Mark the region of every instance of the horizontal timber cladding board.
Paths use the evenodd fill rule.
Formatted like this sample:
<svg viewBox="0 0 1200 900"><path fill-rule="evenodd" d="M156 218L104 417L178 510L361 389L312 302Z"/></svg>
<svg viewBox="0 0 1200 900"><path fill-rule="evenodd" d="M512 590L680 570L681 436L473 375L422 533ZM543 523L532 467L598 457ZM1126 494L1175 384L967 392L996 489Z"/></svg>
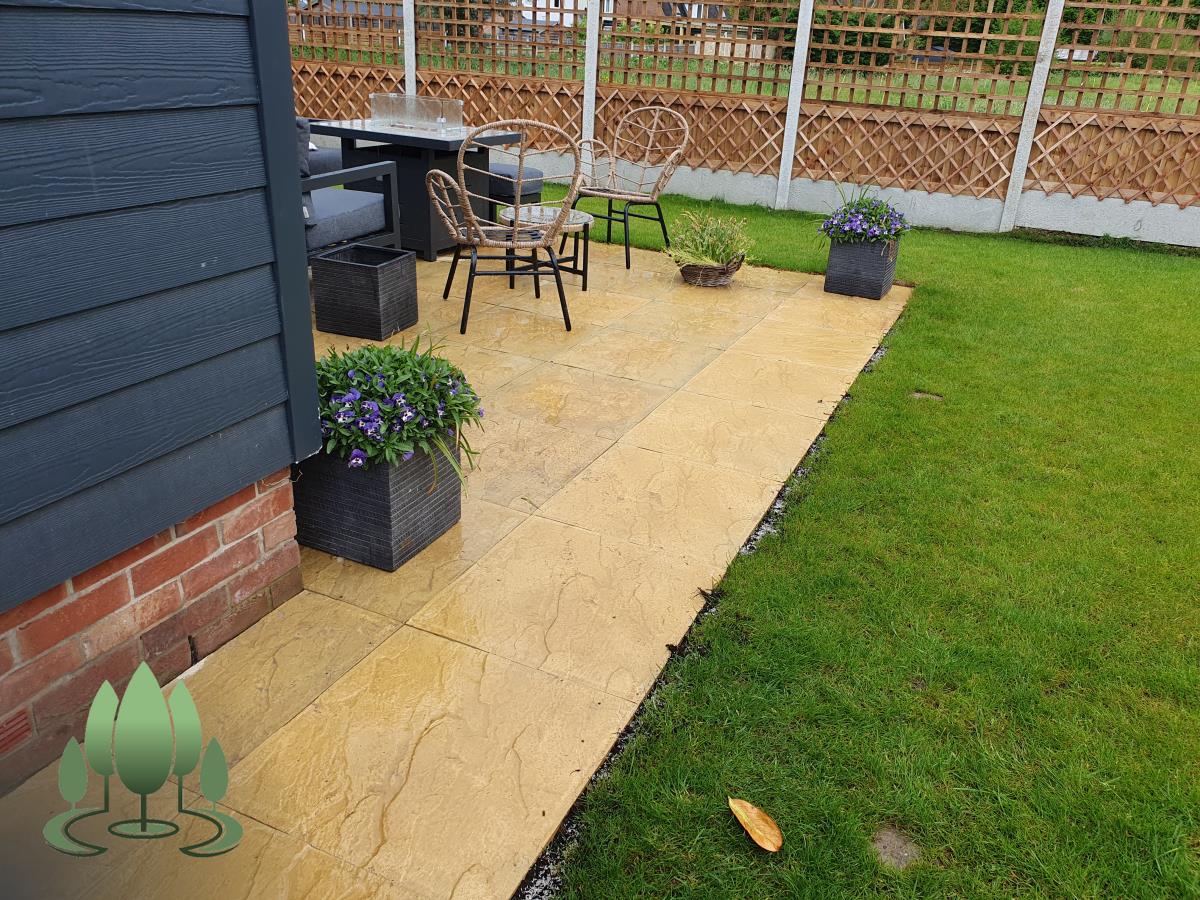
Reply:
<svg viewBox="0 0 1200 900"><path fill-rule="evenodd" d="M36 0L36 6L51 8L119 10L152 12L175 12L245 16L249 14L249 0ZM0 0L0 6L26 6L35 5L31 0Z"/></svg>
<svg viewBox="0 0 1200 900"><path fill-rule="evenodd" d="M287 400L287 390L279 340L274 337L84 403L60 415L43 417L0 431L0 472L22 472L21 478L11 479L0 498L0 524L86 488Z"/></svg>
<svg viewBox="0 0 1200 900"><path fill-rule="evenodd" d="M0 293L0 331L55 316L64 315L266 264L275 259L264 191L254 191L176 202L0 230L0 271L4 286Z"/></svg>
<svg viewBox="0 0 1200 900"><path fill-rule="evenodd" d="M130 12L121 11L0 7L0 117L14 118L141 109L253 104L259 100L257 74L246 20L233 17ZM68 48L67 59L53 48Z"/></svg>
<svg viewBox="0 0 1200 900"><path fill-rule="evenodd" d="M272 267L264 266L251 270L0 333L0 428L8 427L207 359L280 332L279 301ZM164 412L164 425L169 428L173 413Z"/></svg>
<svg viewBox="0 0 1200 900"><path fill-rule="evenodd" d="M41 118L0 121L0 227L260 187L265 181L256 106L243 106Z"/></svg>
<svg viewBox="0 0 1200 900"><path fill-rule="evenodd" d="M292 457L285 406L281 405L260 413L223 430L0 526L0 612L113 556L291 463ZM172 427L172 417L164 416L164 427Z"/></svg>

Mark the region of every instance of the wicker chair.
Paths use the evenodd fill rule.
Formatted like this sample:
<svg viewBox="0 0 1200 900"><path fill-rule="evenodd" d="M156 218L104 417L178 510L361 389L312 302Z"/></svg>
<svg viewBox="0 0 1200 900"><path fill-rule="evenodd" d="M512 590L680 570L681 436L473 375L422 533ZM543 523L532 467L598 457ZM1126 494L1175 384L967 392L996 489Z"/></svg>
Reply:
<svg viewBox="0 0 1200 900"><path fill-rule="evenodd" d="M470 131L458 154L457 179L440 170L430 171L426 178L427 189L437 214L457 243L442 298L448 298L459 261L465 253L471 257L460 330L465 335L475 279L480 276L507 276L511 289L516 276L533 276L535 296L540 297L540 275L552 274L555 280L565 327L572 330L555 243L578 214L573 208L582 178L579 147L564 130L544 123L521 119L493 122ZM488 131L517 132L522 138L514 144L490 145L491 171L474 168L472 151L484 146L476 139ZM531 205L522 202L529 193L526 182L532 178L565 184L568 190L562 199ZM505 182L504 196L513 203L500 210L490 193L497 178ZM504 261L504 269L480 270L479 261ZM491 249L501 252L485 255L480 252Z"/></svg>
<svg viewBox="0 0 1200 900"><path fill-rule="evenodd" d="M611 147L598 140L585 141L580 147L585 160L584 181L578 196L607 199L607 214L593 213L596 217L607 220L607 240L611 243L613 222L623 223L626 269L630 268L630 248L629 219L636 218L659 222L665 245L670 246L668 231L659 201L659 197L680 163L689 141L689 128L682 114L665 107L650 106L634 109L618 122ZM656 214L652 216L630 211L637 206L653 206ZM614 214L614 203L624 204L620 214Z"/></svg>

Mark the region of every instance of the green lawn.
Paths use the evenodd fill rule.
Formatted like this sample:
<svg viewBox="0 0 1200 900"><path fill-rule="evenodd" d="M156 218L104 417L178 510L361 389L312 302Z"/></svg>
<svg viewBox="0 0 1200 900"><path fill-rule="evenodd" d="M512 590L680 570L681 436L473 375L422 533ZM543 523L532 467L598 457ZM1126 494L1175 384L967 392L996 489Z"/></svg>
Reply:
<svg viewBox="0 0 1200 900"><path fill-rule="evenodd" d="M794 484L778 533L730 567L715 612L696 626L687 653L673 660L632 741L582 803L581 836L565 867L565 896L737 898L846 897L1200 897L1200 286L1200 258L1119 247L1067 246L1008 236L975 236L919 231L904 238L898 277L918 285L911 304L885 343L888 353L853 385L807 475ZM813 216L724 207L748 218L765 263L814 272L824 267ZM773 814L786 834L783 850L774 857L752 847L725 807L727 794L750 799ZM869 838L884 824L899 827L922 847L924 860L901 874L884 870L874 861ZM704 203L669 198L668 216ZM637 244L654 247L653 225L637 229Z"/></svg>

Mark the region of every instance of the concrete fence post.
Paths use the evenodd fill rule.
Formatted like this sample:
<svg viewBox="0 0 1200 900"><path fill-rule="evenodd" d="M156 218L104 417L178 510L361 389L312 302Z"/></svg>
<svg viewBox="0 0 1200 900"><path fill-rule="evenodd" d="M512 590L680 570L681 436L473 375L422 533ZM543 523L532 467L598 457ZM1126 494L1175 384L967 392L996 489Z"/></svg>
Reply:
<svg viewBox="0 0 1200 900"><path fill-rule="evenodd" d="M796 38L785 118L782 147L778 172L777 186L774 207L783 210L788 206L791 178L794 161L796 140L803 96L811 30L814 10L814 0L801 0L796 25Z"/></svg>
<svg viewBox="0 0 1200 900"><path fill-rule="evenodd" d="M587 0L585 45L584 82L582 97L581 128L581 136L584 141L594 138L598 71L598 59L602 13L602 0Z"/></svg>
<svg viewBox="0 0 1200 900"><path fill-rule="evenodd" d="M402 7L403 24L404 76L404 87L406 96L417 96L417 49L415 0L403 0Z"/></svg>
<svg viewBox="0 0 1200 900"><path fill-rule="evenodd" d="M1011 231L1015 223L1048 78L1064 8L1064 0L1048 0L1040 41L1028 93L1026 99L1009 181L1005 197L999 228L1001 232Z"/></svg>

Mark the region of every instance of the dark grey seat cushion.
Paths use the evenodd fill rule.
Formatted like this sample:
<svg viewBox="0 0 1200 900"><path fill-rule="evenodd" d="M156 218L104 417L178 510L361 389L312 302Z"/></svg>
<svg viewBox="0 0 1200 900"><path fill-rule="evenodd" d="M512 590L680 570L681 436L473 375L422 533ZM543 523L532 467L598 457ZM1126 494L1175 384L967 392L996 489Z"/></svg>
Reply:
<svg viewBox="0 0 1200 900"><path fill-rule="evenodd" d="M301 177L307 177L311 174L309 153L310 133L309 121L305 117L295 116L298 162L299 170Z"/></svg>
<svg viewBox="0 0 1200 900"><path fill-rule="evenodd" d="M310 174L314 176L336 171L342 168L340 148L321 148L316 150L308 150L308 157Z"/></svg>
<svg viewBox="0 0 1200 900"><path fill-rule="evenodd" d="M321 188L311 193L314 210L313 224L305 232L307 248L311 250L342 241L361 238L384 230L386 226L383 196L377 193L333 188Z"/></svg>
<svg viewBox="0 0 1200 900"><path fill-rule="evenodd" d="M517 169L515 165L503 163L492 163L489 167L493 177L489 179L489 196L501 199L513 199ZM523 195L527 197L534 194L540 195L542 191L543 179L543 171L530 166L525 166L522 185Z"/></svg>

